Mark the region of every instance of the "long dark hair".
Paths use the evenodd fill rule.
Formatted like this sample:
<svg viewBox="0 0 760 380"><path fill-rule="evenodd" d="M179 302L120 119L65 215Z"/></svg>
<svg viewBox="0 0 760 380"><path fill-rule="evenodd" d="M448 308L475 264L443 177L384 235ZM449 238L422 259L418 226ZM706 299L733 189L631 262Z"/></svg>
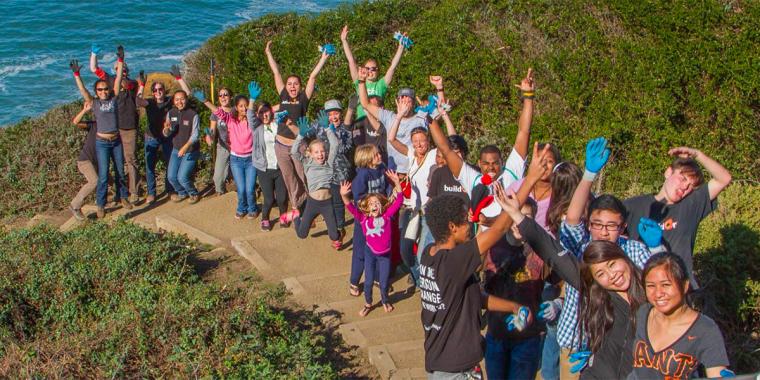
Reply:
<svg viewBox="0 0 760 380"><path fill-rule="evenodd" d="M559 230L563 215L566 213L573 196L575 190L579 183L583 173L579 167L573 163L569 162L561 162L555 166L551 180L551 193L550 204L547 210L546 218L546 222L551 232L556 236Z"/></svg>
<svg viewBox="0 0 760 380"><path fill-rule="evenodd" d="M597 352L604 340L606 332L610 330L613 324L614 316L611 296L608 291L595 281L592 275L591 265L617 259L625 262L630 267L630 283L627 293L629 300L629 317L632 325L635 326L635 315L640 305L646 302L645 292L641 280L641 272L617 244L607 241L592 241L584 251L582 263L580 268L581 284L579 291L580 295L579 319L581 327L581 337L589 336L589 347L592 352Z"/></svg>
<svg viewBox="0 0 760 380"><path fill-rule="evenodd" d="M646 284L646 276L654 269L661 266L664 266L674 284L680 291L683 297L685 303L691 307L691 301L688 287L689 279L685 264L682 258L672 253L666 252L661 252L650 257L646 263L642 273L642 282Z"/></svg>
<svg viewBox="0 0 760 380"><path fill-rule="evenodd" d="M237 110L237 106L239 102L245 100L247 104L248 100L249 101L247 97L243 95L239 95L235 96L232 104L231 105L231 113L234 118L237 119L239 115L238 116Z"/></svg>

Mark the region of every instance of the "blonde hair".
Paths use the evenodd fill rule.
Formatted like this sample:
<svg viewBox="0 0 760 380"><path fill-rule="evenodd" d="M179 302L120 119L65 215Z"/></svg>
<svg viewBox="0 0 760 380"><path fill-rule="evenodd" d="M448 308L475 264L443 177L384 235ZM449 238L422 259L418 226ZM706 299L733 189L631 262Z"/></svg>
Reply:
<svg viewBox="0 0 760 380"><path fill-rule="evenodd" d="M378 199L381 204L381 209L380 214L382 215L385 211L389 204L388 198L384 195L380 193L369 193L360 200L357 205L360 211L365 214L369 214L370 210L369 207L369 200L374 197Z"/></svg>
<svg viewBox="0 0 760 380"><path fill-rule="evenodd" d="M314 138L313 140L308 143L308 150L311 151L312 147L315 145L319 144L323 146L323 149L325 145L323 141L318 138Z"/></svg>
<svg viewBox="0 0 760 380"><path fill-rule="evenodd" d="M370 144L364 144L356 148L355 155L355 164L357 168L372 168L372 164L374 160L375 155L379 153L377 146Z"/></svg>

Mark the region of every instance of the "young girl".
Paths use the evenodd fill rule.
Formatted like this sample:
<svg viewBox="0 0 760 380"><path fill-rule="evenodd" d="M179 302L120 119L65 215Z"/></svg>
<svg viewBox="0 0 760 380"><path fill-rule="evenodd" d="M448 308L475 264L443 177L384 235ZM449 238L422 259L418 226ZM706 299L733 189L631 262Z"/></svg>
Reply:
<svg viewBox="0 0 760 380"><path fill-rule="evenodd" d="M700 363L705 367L707 377L727 377L731 374L727 367L729 363L722 335L718 327L712 319L693 309L686 302L686 296L690 287L688 274L683 259L672 253L663 252L652 256L644 268L643 277L648 303L641 306L637 313L636 333L633 349L633 370L628 379L648 379L655 378L686 379L691 378Z"/></svg>
<svg viewBox="0 0 760 380"><path fill-rule="evenodd" d="M352 182L352 187L353 199L361 199L371 193L377 193L389 196L391 190L385 178L386 165L383 162L381 154L376 145L370 144L365 144L358 147L355 152L354 161L356 168L356 175ZM349 293L353 296L359 296L360 290L358 285L364 269L365 250L367 250L365 238L358 220L354 219L354 224L352 262L350 276L350 284ZM394 218L393 223L397 226L397 222Z"/></svg>
<svg viewBox="0 0 760 380"><path fill-rule="evenodd" d="M297 235L301 240L306 238L312 223L316 216L321 214L326 222L329 236L332 241L333 248L339 250L342 246L341 237L336 225L335 214L332 205L330 186L334 173L335 160L339 144L337 137L331 129L326 132L329 143L329 153L325 152L325 144L319 139L312 140L309 144L305 156L299 149L304 137L309 129L308 122L304 117L298 122L301 131L291 149L291 155L303 165L308 187L308 194L304 211L302 217L297 217L293 220Z"/></svg>
<svg viewBox="0 0 760 380"><path fill-rule="evenodd" d="M366 242L364 263L365 283L365 304L358 314L364 318L373 308L372 289L376 268L379 272L379 278L381 297L381 302L385 311L389 312L393 311L393 306L388 300L388 284L391 266L390 253L394 232L392 220L398 212L403 201L403 196L399 196L400 188L400 182L398 176L395 172L388 170L385 174L394 183L394 191L391 202L383 193L370 193L358 202L358 208L353 204L349 195L351 191L351 183L344 181L341 185L340 191L343 202L348 210L354 217L356 222L361 226L361 230Z"/></svg>

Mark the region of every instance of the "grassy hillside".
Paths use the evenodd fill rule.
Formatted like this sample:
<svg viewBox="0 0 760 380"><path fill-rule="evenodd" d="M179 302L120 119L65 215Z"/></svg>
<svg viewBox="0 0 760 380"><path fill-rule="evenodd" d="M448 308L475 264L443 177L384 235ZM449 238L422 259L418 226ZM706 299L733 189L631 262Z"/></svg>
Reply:
<svg viewBox="0 0 760 380"><path fill-rule="evenodd" d="M432 90L426 79L429 74L443 74L447 93L455 108L452 113L456 126L476 148L486 143L508 144L514 139L519 106L514 84L533 66L538 87L533 139L557 143L566 159L581 160L587 139L604 135L613 142L613 156L603 176L603 190L625 196L657 189L668 161L667 149L681 144L696 147L725 164L737 180L721 198L721 209L703 223L697 243L698 268L709 292L715 295L733 363L741 370L760 370L760 221L760 99L760 2L730 0L694 2L683 0L669 2L612 0L563 2L514 0L481 1L469 0L381 0L338 8L318 15L272 15L240 25L212 38L187 60L188 79L197 87L208 89L208 62L213 56L217 63L217 84L242 93L249 80L256 80L264 86L263 100L276 101L276 94L263 51L267 38L274 41L272 49L285 74L294 73L306 78L318 57L316 45L329 41L339 45L339 31L344 24L351 26L350 39L357 61L375 57L384 71L395 49L392 33L397 30L408 31L416 45L403 56L389 94L402 86L413 86L421 96ZM66 125L74 107L65 106L0 132L0 162L9 169L0 172L0 217L9 218L64 206L82 183L73 161L83 136ZM320 74L314 106L334 97L345 101L352 91L345 59L340 49ZM210 165L203 161L200 177L206 176ZM385 104L393 105L390 95Z"/></svg>

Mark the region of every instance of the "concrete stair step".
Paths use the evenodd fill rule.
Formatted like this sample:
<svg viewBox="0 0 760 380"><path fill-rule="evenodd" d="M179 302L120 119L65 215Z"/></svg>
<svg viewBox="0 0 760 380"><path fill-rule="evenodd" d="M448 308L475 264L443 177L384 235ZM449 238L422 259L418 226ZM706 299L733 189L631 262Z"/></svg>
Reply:
<svg viewBox="0 0 760 380"><path fill-rule="evenodd" d="M382 379L426 379L427 375L424 369L424 339L419 339L393 343L384 344L369 347L368 352L370 363L376 367Z"/></svg>
<svg viewBox="0 0 760 380"><path fill-rule="evenodd" d="M361 320L340 325L339 330L347 344L364 348L376 345L396 343L411 340L418 340L424 338L424 333L420 321L420 311L415 311L403 313L397 313L395 311L374 319Z"/></svg>

